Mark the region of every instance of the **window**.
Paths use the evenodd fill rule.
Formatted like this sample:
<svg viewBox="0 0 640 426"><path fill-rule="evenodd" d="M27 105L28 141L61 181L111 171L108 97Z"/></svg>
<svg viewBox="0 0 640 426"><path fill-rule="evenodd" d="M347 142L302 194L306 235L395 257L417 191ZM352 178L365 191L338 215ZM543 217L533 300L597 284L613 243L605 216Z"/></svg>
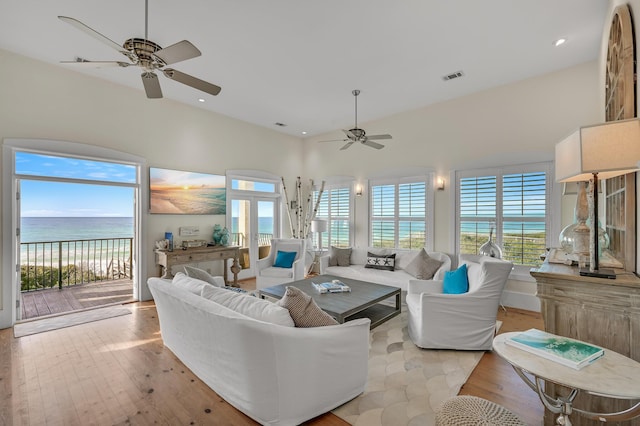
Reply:
<svg viewBox="0 0 640 426"><path fill-rule="evenodd" d="M458 210L457 225L457 252L464 254L477 254L481 245L488 241L491 233L494 242L502 248L503 258L516 264L529 267L541 265L540 256L548 246L547 238L550 233L549 204L549 192L551 163L540 163L512 168L457 172L457 202Z"/></svg>
<svg viewBox="0 0 640 426"><path fill-rule="evenodd" d="M350 225L351 219L351 184L344 184L340 185L329 186L325 185L325 189L321 197L316 216L317 219L325 219L328 223L328 228L326 233L322 233L322 247L328 247L332 245L338 247L347 247L351 245L351 229ZM317 235L312 235L315 246L318 246ZM316 200L319 191L314 191L312 200Z"/></svg>
<svg viewBox="0 0 640 426"><path fill-rule="evenodd" d="M370 192L370 243L371 247L392 248L419 249L425 246L429 248L433 245L430 231L433 214L432 203L426 200L433 200L431 178L422 177L397 180L396 182L372 182Z"/></svg>

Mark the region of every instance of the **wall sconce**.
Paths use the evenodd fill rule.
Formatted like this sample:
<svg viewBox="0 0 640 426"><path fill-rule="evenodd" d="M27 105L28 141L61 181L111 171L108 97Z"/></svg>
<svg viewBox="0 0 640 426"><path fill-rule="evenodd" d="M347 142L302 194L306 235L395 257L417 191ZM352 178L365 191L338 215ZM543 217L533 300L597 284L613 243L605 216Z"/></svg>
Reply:
<svg viewBox="0 0 640 426"><path fill-rule="evenodd" d="M445 188L445 182L444 178L440 177L437 177L436 180L436 189L439 190L444 190Z"/></svg>
<svg viewBox="0 0 640 426"><path fill-rule="evenodd" d="M356 184L355 190L355 194L357 197L361 197L363 194L363 188L361 184Z"/></svg>

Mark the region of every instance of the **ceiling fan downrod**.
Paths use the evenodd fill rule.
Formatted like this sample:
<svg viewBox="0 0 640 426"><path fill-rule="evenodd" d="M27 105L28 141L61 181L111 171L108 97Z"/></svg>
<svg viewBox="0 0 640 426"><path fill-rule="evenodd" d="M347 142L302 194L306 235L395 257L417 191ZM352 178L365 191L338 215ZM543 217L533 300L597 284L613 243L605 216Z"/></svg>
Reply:
<svg viewBox="0 0 640 426"><path fill-rule="evenodd" d="M353 96L354 94L355 100L355 124L354 128L358 129L357 128L357 96L360 94L360 90L356 89L352 91Z"/></svg>

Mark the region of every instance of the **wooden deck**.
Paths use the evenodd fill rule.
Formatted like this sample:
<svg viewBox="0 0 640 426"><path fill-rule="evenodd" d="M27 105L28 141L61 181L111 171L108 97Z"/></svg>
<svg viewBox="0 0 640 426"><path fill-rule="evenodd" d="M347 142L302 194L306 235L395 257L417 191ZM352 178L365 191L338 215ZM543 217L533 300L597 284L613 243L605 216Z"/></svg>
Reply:
<svg viewBox="0 0 640 426"><path fill-rule="evenodd" d="M30 319L49 315L62 313L76 310L96 307L110 304L127 302L133 300L133 282L129 279L119 279L121 280L106 281L84 284L58 289L49 289L22 293L22 320Z"/></svg>

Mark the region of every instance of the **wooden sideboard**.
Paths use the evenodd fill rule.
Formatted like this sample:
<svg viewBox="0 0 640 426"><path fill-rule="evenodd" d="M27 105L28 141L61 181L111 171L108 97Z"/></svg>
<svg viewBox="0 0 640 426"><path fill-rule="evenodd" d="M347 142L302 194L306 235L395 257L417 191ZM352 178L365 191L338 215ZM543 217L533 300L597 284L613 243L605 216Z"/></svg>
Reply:
<svg viewBox="0 0 640 426"><path fill-rule="evenodd" d="M172 278L171 268L176 265L181 265L220 260L224 260L224 280L228 284L227 260L232 258L233 262L231 268L234 277L232 286L238 286L237 276L240 270L239 263L239 246L209 246L183 249L177 249L172 251L162 250L155 250L156 256L156 263L160 268L160 273L162 278Z"/></svg>
<svg viewBox="0 0 640 426"><path fill-rule="evenodd" d="M555 334L579 339L614 351L640 362L640 279L631 273L616 268L616 279L597 278L580 276L577 267L545 262L540 268L530 270L537 283L537 295L541 302L542 313L546 331ZM593 412L615 412L623 410L631 406L631 402L582 394L575 399L574 407L579 408L583 407ZM602 423L582 418L576 413L570 417L574 426L587 425L598 425ZM549 394L566 396L566 389L548 382L547 390ZM554 414L545 409L544 425L550 426L555 424ZM640 426L640 418L620 424Z"/></svg>

